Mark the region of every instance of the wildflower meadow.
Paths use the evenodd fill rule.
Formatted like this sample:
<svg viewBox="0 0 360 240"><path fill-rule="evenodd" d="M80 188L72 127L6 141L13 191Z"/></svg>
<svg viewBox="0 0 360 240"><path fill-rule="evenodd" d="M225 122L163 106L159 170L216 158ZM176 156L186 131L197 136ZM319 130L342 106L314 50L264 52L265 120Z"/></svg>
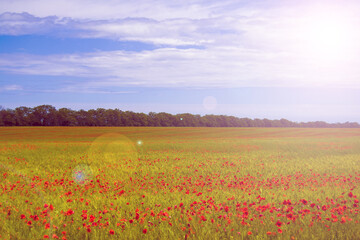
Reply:
<svg viewBox="0 0 360 240"><path fill-rule="evenodd" d="M358 239L360 235L359 221L360 177L360 129L262 128L191 128L109 127L2 127L0 133L0 239L308 239Z"/></svg>

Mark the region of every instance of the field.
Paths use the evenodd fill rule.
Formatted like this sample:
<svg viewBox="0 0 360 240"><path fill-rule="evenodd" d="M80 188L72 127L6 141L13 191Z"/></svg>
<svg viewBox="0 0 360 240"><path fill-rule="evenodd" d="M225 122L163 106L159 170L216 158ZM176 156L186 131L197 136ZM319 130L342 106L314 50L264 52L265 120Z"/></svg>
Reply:
<svg viewBox="0 0 360 240"><path fill-rule="evenodd" d="M42 127L0 128L0 239L222 239L359 239L360 233L359 201L360 197L360 129L354 129L208 128L138 128Z"/></svg>

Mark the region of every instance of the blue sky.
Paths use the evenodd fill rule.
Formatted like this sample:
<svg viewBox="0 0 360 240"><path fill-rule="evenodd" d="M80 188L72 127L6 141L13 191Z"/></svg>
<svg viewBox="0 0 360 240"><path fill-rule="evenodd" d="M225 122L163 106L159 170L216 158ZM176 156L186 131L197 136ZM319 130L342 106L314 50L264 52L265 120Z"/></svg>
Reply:
<svg viewBox="0 0 360 240"><path fill-rule="evenodd" d="M311 121L322 120L330 122L360 121L360 30L360 4L356 1L279 1L271 0L237 1L232 0L218 1L201 0L187 1L167 1L163 0L141 1L124 1L66 0L60 1L38 0L4 0L0 6L0 105L9 108L47 104L75 109L106 108L116 108L138 112L157 112L207 114L223 114L241 117L278 119L285 118L295 121Z"/></svg>

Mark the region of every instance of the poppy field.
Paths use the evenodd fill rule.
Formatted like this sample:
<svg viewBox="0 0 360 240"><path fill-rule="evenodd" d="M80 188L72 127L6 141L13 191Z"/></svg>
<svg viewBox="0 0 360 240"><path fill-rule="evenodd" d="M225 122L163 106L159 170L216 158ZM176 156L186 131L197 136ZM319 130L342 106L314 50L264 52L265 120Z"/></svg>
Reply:
<svg viewBox="0 0 360 240"><path fill-rule="evenodd" d="M114 127L2 127L0 133L0 239L358 239L360 235L360 129L258 128L180 128Z"/></svg>

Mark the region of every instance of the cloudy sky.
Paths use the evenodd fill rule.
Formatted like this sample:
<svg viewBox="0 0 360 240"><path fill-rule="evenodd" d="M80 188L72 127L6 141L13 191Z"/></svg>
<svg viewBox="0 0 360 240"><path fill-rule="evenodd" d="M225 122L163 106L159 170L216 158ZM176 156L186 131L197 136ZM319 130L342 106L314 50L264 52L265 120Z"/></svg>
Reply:
<svg viewBox="0 0 360 240"><path fill-rule="evenodd" d="M242 117L275 119L284 118L295 121L307 121L322 120L330 122L360 121L360 2L351 0L215 0L172 1L158 0L107 0L0 0L0 105L9 108L50 104L58 108L65 107L74 109L113 108L147 113L151 111L172 113L223 114Z"/></svg>

